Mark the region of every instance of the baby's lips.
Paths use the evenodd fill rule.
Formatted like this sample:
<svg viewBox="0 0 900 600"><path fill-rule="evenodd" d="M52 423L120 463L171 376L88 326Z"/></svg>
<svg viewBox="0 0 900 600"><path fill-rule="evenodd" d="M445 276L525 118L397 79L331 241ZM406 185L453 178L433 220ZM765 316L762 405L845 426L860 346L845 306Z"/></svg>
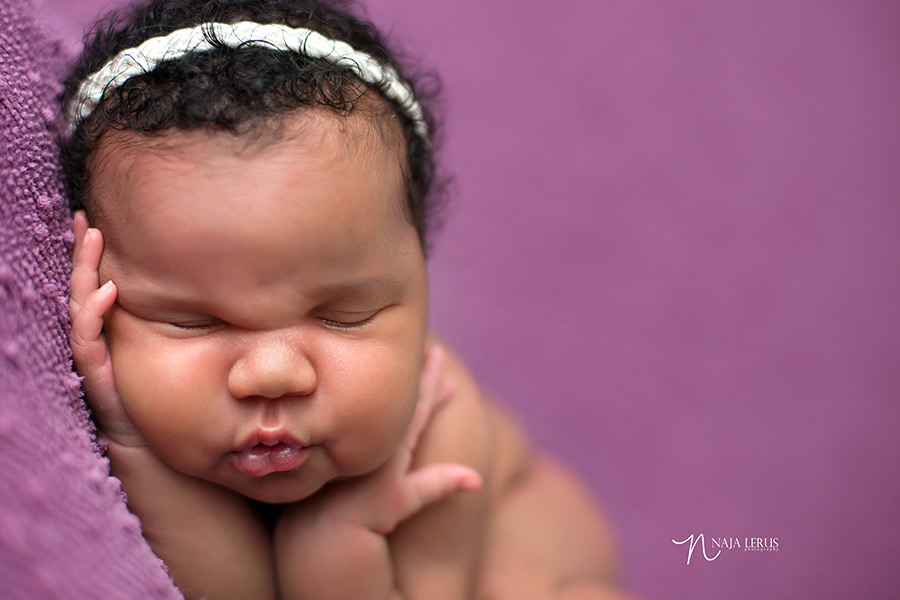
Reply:
<svg viewBox="0 0 900 600"><path fill-rule="evenodd" d="M283 442L278 442L273 444L263 443L258 443L242 450L231 452L230 457L233 466L240 472L251 477L263 477L272 473L290 471L299 467L306 459L309 453L308 447L288 444Z"/></svg>

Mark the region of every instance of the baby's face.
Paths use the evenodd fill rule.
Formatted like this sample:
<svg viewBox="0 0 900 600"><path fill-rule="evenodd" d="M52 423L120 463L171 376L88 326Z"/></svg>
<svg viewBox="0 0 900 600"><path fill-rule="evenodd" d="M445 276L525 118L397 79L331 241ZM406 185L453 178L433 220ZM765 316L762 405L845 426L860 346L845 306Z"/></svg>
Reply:
<svg viewBox="0 0 900 600"><path fill-rule="evenodd" d="M330 480L367 473L381 465L395 449L414 413L427 323L427 285L424 259L415 230L405 217L401 145L376 134L363 117L341 118L317 112L291 117L287 134L275 142L248 142L224 133L179 132L151 141L131 133L108 134L95 155L90 192L106 242L100 277L116 281L119 299L105 320L118 391L129 415L156 454L178 471L217 483L252 498L268 502L290 502L309 496Z"/></svg>

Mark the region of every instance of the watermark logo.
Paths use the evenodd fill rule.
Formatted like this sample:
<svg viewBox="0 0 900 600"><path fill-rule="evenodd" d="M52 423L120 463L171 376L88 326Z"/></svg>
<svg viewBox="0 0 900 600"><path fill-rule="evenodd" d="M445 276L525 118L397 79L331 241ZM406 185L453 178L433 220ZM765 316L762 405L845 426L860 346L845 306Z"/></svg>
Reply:
<svg viewBox="0 0 900 600"><path fill-rule="evenodd" d="M672 540L676 545L689 544L687 554L687 565L689 565L694 551L698 543L701 545L702 553L705 560L710 562L718 558L722 550L718 550L714 556L710 557L708 556L706 548L704 534L701 533L697 535L692 534L684 540L680 541Z"/></svg>
<svg viewBox="0 0 900 600"><path fill-rule="evenodd" d="M763 552L777 552L779 548L779 538L775 537L714 537L710 538L709 553L707 549L706 539L703 533L689 535L686 539L680 541L672 539L673 543L677 545L687 545L687 559L686 564L690 565L695 550L699 544L702 556L707 562L711 562L719 558L723 551L737 550ZM711 551L715 553L710 556Z"/></svg>

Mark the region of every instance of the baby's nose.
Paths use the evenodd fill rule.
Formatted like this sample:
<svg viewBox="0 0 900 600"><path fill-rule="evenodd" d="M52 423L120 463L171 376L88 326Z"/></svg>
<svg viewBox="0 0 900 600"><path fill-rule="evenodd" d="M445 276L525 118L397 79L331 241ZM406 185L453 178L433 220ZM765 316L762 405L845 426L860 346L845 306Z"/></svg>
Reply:
<svg viewBox="0 0 900 600"><path fill-rule="evenodd" d="M232 367L228 377L228 386L233 397L238 398L260 397L273 399L289 396L307 396L316 389L317 377L315 368L302 344L288 335L277 332L258 332L247 343L246 349Z"/></svg>

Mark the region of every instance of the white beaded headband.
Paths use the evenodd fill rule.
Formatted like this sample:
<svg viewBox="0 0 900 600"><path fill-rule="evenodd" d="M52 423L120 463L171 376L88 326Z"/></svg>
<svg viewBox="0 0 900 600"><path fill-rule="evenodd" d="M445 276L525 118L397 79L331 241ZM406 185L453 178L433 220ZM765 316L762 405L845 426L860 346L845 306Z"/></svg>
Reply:
<svg viewBox="0 0 900 600"><path fill-rule="evenodd" d="M413 123L415 132L427 141L428 130L421 107L409 86L402 81L394 69L379 62L369 54L356 50L345 42L330 39L315 31L304 28L295 28L279 24L262 24L251 22L239 22L234 24L216 23L205 23L192 28L177 30L165 36L148 39L136 47L121 51L99 70L88 77L81 85L72 102L69 126L70 132L82 121L89 117L100 101L105 91L121 86L127 79L153 71L159 63L178 59L190 53L207 51L216 47L209 39L213 39L231 49L248 45L268 47L277 50L297 52L310 58L324 59L330 63L350 70L365 83L374 87L397 104Z"/></svg>

